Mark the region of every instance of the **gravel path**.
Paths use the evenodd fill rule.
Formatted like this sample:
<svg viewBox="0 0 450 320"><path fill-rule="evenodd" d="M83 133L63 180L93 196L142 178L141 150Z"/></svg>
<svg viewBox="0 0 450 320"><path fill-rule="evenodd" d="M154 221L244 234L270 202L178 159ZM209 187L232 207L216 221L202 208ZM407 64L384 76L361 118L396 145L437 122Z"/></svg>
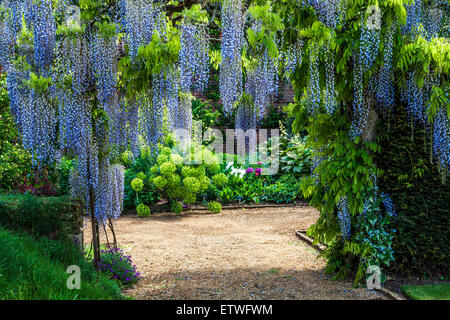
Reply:
<svg viewBox="0 0 450 320"><path fill-rule="evenodd" d="M131 256L144 278L134 287L126 290L124 294L133 296L137 299L268 299L375 299L380 298L379 294L365 289L353 289L351 282L333 282L324 275L325 260L317 257L317 252L299 240L295 235L296 230L305 229L317 220L318 212L310 208L283 208L267 209L225 211L218 215L191 212L177 216L169 214L155 216L145 219L130 216L121 218L117 223L116 230L120 244Z"/></svg>

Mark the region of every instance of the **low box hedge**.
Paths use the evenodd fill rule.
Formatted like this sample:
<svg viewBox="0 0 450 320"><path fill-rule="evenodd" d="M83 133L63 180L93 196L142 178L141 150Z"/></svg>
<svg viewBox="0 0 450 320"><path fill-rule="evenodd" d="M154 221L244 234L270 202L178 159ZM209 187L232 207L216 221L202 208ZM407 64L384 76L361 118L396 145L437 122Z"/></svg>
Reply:
<svg viewBox="0 0 450 320"><path fill-rule="evenodd" d="M49 237L55 239L59 239L69 235L74 235L79 234L82 226L82 215L81 204L71 201L69 197L37 197L30 195L0 195L0 225L11 230L24 231L37 238L44 237Z"/></svg>

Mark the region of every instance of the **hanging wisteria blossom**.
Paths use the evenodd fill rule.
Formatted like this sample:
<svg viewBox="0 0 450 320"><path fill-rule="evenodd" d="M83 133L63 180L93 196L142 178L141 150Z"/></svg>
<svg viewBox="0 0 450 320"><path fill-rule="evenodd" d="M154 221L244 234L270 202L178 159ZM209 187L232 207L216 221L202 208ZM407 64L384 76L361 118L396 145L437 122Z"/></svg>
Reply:
<svg viewBox="0 0 450 320"><path fill-rule="evenodd" d="M247 75L245 87L245 91L253 97L253 102L255 110L256 121L259 122L266 113L266 111L269 106L271 101L278 94L278 61L274 59L269 55L268 48L258 44L253 53L256 59L256 65L251 69L247 71ZM262 28L262 21L254 21L251 28L255 34L259 33Z"/></svg>
<svg viewBox="0 0 450 320"><path fill-rule="evenodd" d="M242 98L237 102L236 119L236 129L240 129L246 131L250 129L256 129L257 122L258 116L257 117L258 109L255 105L253 97L246 94L243 94Z"/></svg>
<svg viewBox="0 0 450 320"><path fill-rule="evenodd" d="M396 24L392 24L389 28L384 37L384 57L383 64L380 69L378 76L378 85L377 89L376 94L377 101L381 107L385 110L389 110L394 104L394 69L392 64L393 56L394 34L396 30Z"/></svg>
<svg viewBox="0 0 450 320"><path fill-rule="evenodd" d="M326 62L325 68L326 76L325 101L325 108L328 114L333 114L336 109L337 105L336 96L336 91L335 87L336 83L335 66L334 52L332 52L330 44L329 43L324 46L325 64Z"/></svg>
<svg viewBox="0 0 450 320"><path fill-rule="evenodd" d="M234 104L239 98L242 92L242 74L241 51L243 47L244 37L244 18L242 4L242 0L224 0L222 4L221 18L222 28L221 56L220 73L220 95L223 105L225 113L229 115L233 108Z"/></svg>
<svg viewBox="0 0 450 320"><path fill-rule="evenodd" d="M319 49L316 43L310 46L310 57L309 74L308 91L308 95L309 99L308 106L309 112L314 115L318 114L320 108L321 100L320 76L319 71Z"/></svg>
<svg viewBox="0 0 450 320"><path fill-rule="evenodd" d="M203 91L207 86L209 78L209 44L206 38L206 32L203 25L193 24L184 20L180 29L180 50L179 54L180 76L180 87L183 92L189 92L191 88L198 91Z"/></svg>
<svg viewBox="0 0 450 320"><path fill-rule="evenodd" d="M39 0L38 2L32 4L32 17L33 33L35 56L35 64L39 71L43 72L47 72L51 65L53 60L56 31L56 23L54 18L52 0Z"/></svg>
<svg viewBox="0 0 450 320"><path fill-rule="evenodd" d="M342 17L344 13L343 12L345 1L339 0L330 0L326 1L316 0L302 0L302 5L308 5L312 6L315 10L318 17L320 21L328 27L334 29Z"/></svg>
<svg viewBox="0 0 450 320"><path fill-rule="evenodd" d="M338 203L338 218L340 223L342 236L344 240L350 240L351 234L351 220L348 201L346 197L340 199Z"/></svg>
<svg viewBox="0 0 450 320"><path fill-rule="evenodd" d="M123 28L125 29L129 46L130 55L133 60L137 57L138 49L143 45L150 44L155 28L155 23L156 19L155 10L155 1L151 0L120 0L119 5L120 11L118 12L124 16L120 16L120 21L124 24Z"/></svg>
<svg viewBox="0 0 450 320"><path fill-rule="evenodd" d="M285 76L289 77L295 70L298 65L301 65L302 61L302 53L304 42L301 38L298 38L296 42L296 43L290 45L287 49L287 50L283 52L284 66L284 72Z"/></svg>

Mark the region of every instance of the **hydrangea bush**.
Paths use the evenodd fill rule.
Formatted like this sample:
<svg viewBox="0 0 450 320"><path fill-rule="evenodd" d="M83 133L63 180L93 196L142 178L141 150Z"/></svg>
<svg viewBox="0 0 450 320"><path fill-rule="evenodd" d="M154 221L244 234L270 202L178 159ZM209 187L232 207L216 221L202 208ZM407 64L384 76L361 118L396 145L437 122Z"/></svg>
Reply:
<svg viewBox="0 0 450 320"><path fill-rule="evenodd" d="M181 152L178 152L176 148L162 147L159 155L156 160L157 163L151 169L152 177L150 181L156 188L160 196L168 200L174 213L181 213L183 204L190 205L194 204L198 201L200 196L205 195L210 185L218 186L222 186L226 184L228 180L225 174L219 173L220 167L217 159L213 153L204 147L199 146L195 149L192 159L203 159L202 164L196 164L191 160L191 154L183 157Z"/></svg>

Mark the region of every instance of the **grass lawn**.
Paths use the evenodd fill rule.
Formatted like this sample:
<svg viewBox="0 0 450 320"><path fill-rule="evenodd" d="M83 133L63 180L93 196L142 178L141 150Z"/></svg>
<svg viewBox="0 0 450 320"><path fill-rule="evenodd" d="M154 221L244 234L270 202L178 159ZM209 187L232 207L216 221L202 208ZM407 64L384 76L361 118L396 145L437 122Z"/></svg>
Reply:
<svg viewBox="0 0 450 320"><path fill-rule="evenodd" d="M92 264L87 262L79 250L70 243L45 239L38 241L24 234L19 234L4 230L0 226L0 300L96 300L123 299L119 285L115 280L110 280L108 275L95 272ZM67 280L70 275L65 272L70 265L78 265L81 269L81 290L68 290L67 285Z"/></svg>
<svg viewBox="0 0 450 320"><path fill-rule="evenodd" d="M450 300L450 283L444 283L440 284L436 284L416 286L403 286L402 289L403 292L408 298L416 300Z"/></svg>

